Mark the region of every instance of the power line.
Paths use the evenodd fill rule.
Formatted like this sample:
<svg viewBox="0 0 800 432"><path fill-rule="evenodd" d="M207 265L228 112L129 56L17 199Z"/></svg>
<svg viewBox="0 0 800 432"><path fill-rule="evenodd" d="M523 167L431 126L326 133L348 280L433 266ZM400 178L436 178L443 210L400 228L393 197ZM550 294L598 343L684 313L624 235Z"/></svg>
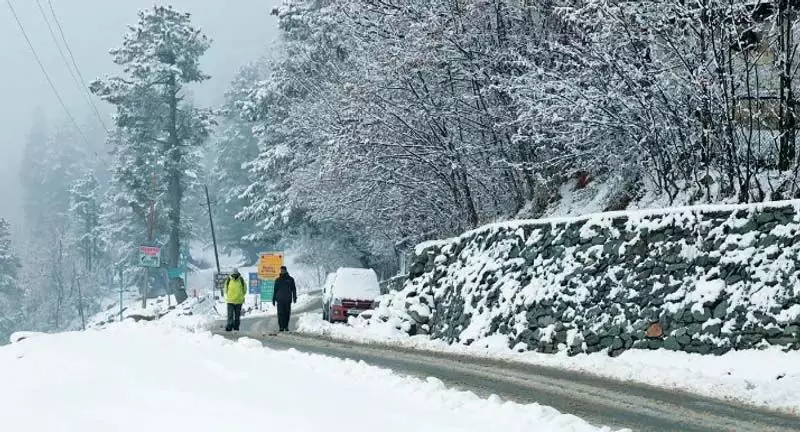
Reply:
<svg viewBox="0 0 800 432"><path fill-rule="evenodd" d="M36 52L34 47L30 39L24 29L24 27L15 10L10 0L5 0L21 32L37 62L50 87L67 115L88 146L90 147L89 140L82 130L64 102L57 90L44 65Z"/></svg>
<svg viewBox="0 0 800 432"><path fill-rule="evenodd" d="M74 83L80 92L86 100L86 94L83 89L83 85L79 81L68 61L59 43L52 26L47 18L46 14L44 10L41 5L40 0L35 0L42 17L46 24L52 39L64 64L66 67Z"/></svg>
<svg viewBox="0 0 800 432"><path fill-rule="evenodd" d="M52 0L48 0L48 5L54 20L70 58L75 71L80 79L79 87L82 89L84 94L88 97L87 99L100 123L108 134L109 130L90 94L88 91L88 84L84 78L79 67L68 42L66 38L65 33L52 4ZM44 17L44 13L39 0L37 0L37 4ZM63 53L59 46L59 51L64 58ZM48 23L48 28L50 28L49 21ZM50 29L51 34L54 32ZM70 72L72 75L72 71L70 68ZM74 74L72 79L75 79Z"/></svg>

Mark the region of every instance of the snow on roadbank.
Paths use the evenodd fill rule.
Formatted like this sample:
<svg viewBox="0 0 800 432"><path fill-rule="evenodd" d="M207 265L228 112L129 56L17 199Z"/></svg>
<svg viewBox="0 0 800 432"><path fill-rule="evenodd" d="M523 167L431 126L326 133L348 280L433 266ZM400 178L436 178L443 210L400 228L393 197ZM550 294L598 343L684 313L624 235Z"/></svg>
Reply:
<svg viewBox="0 0 800 432"><path fill-rule="evenodd" d="M298 327L299 332L364 343L384 343L404 347L514 361L577 371L619 380L637 382L671 389L682 390L720 399L729 399L800 415L800 351L784 352L776 348L762 350L734 351L721 356L702 355L664 350L629 350L614 358L604 354L583 354L572 357L563 354L545 354L534 352L517 353L509 349L505 338L489 338L471 346L451 345L422 336L409 337L404 331L396 329L393 325L367 325L365 320L351 319L350 325L334 325L321 320L317 315L306 314L300 317Z"/></svg>
<svg viewBox="0 0 800 432"><path fill-rule="evenodd" d="M452 432L497 430L510 431L587 431L609 430L594 427L575 417L536 404L522 405L493 398L482 399L470 393L446 389L440 381L408 378L366 364L291 351L276 351L264 348L255 340L243 339L236 343L205 332L192 333L154 323L126 323L109 325L106 329L31 337L0 349L0 401L3 430L24 430L32 432L67 431L140 431L143 424L151 431L201 431L248 430L262 426L266 418L271 429L298 432L330 429L333 419L352 418L348 428L359 429L379 426L382 431L421 431Z"/></svg>

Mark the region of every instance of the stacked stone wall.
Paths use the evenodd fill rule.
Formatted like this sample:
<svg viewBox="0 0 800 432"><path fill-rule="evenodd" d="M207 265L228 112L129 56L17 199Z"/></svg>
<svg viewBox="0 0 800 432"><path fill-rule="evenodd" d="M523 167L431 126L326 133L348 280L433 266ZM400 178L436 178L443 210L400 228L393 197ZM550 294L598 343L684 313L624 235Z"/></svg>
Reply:
<svg viewBox="0 0 800 432"><path fill-rule="evenodd" d="M423 334L452 343L471 344L504 341L513 349L546 352L590 353L605 350L614 355L627 349L666 349L711 354L775 344L794 349L800 348L800 201L792 201L763 205L689 208L633 213L610 213L575 219L520 221L487 226L455 239L419 246L401 289L385 295L374 319L391 320L411 334Z"/></svg>

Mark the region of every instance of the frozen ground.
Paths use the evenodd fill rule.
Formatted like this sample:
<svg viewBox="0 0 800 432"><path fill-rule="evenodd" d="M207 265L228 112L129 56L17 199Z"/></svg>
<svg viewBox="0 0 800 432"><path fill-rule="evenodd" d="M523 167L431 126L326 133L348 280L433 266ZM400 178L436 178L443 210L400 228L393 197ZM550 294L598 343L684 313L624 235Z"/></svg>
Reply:
<svg viewBox="0 0 800 432"><path fill-rule="evenodd" d="M108 325L105 329L49 335L36 335L0 349L0 403L3 407L3 430L50 431L140 431L143 427L155 431L196 431L249 430L263 427L265 418L271 429L296 432L328 430L333 419L351 418L348 428L361 429L379 428L384 432L415 430L419 431L454 432L495 430L510 431L602 431L575 417L536 404L522 405L496 398L482 399L473 394L448 389L437 379L422 380L398 376L390 371L355 362L290 351L274 351L251 339L242 339L237 344L205 332L187 332L162 323L125 323Z"/></svg>
<svg viewBox="0 0 800 432"><path fill-rule="evenodd" d="M601 353L569 357L564 354L543 354L532 352L518 353L509 349L504 338L484 340L471 346L451 345L422 336L409 337L406 333L389 325L366 325L365 320L351 319L351 325L333 325L324 321L316 314L307 314L300 317L298 327L300 332L365 343L387 343L407 347L517 361L578 371L615 379L639 382L666 388L683 390L721 399L737 400L749 404L768 407L795 414L800 412L800 351L785 352L775 349L731 352L722 356L709 356L664 350L630 350L617 357L613 358Z"/></svg>

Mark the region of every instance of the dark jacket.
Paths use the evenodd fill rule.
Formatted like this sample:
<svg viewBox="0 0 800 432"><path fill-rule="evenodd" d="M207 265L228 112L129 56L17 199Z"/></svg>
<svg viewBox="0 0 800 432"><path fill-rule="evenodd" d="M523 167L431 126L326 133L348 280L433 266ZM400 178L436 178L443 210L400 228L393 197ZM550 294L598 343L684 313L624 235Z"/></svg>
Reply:
<svg viewBox="0 0 800 432"><path fill-rule="evenodd" d="M287 274L282 274L276 279L274 289L272 303L287 303L296 302L297 298L295 280Z"/></svg>

